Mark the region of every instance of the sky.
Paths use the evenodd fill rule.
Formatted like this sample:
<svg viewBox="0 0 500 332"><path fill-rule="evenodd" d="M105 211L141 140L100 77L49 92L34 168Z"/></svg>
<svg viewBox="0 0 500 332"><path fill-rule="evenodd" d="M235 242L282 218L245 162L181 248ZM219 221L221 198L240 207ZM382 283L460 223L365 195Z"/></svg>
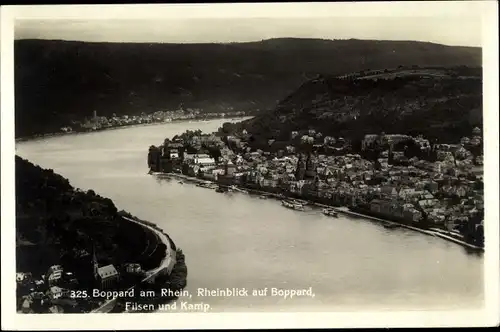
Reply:
<svg viewBox="0 0 500 332"><path fill-rule="evenodd" d="M481 24L480 17L336 17L302 18L199 18L181 19L177 18L146 20L116 20L17 20L15 26L15 39L55 39L100 42L199 43L217 43L255 41L272 38L287 37L333 39L408 40L425 41L456 46L481 46Z"/></svg>

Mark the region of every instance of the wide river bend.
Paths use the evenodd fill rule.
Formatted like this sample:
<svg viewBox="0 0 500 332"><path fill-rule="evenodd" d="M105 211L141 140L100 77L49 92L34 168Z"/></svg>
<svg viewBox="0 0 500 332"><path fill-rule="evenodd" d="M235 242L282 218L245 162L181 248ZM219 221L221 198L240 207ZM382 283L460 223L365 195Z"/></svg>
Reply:
<svg viewBox="0 0 500 332"><path fill-rule="evenodd" d="M156 223L165 230L184 251L188 268L188 289L193 297L185 300L194 303L209 303L212 312L231 311L338 311L367 310L422 310L479 308L483 302L483 256L479 254L468 254L461 246L436 238L405 229L388 230L377 224L360 218L349 217L329 218L316 211L298 212L285 209L276 200L264 200L238 193L222 194L173 180L163 179L148 174L146 158L150 144L158 145L167 137L189 130L215 131L225 120L212 120L204 122L179 122L150 126L142 126L84 134L62 136L16 143L17 154L45 168L49 168L69 179L73 186L83 189L92 189L100 195L111 198L119 209L124 209L141 218ZM197 297L197 288L217 289L227 287L254 289L270 288L299 289L312 287L315 296L290 299L269 296L255 297Z"/></svg>

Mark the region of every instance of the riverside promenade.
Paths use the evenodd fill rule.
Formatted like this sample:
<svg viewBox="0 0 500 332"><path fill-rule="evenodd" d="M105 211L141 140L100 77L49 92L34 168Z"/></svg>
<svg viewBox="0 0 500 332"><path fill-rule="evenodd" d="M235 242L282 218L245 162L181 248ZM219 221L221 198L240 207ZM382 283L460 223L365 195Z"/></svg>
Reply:
<svg viewBox="0 0 500 332"><path fill-rule="evenodd" d="M156 277L161 275L170 274L172 270L176 263L176 251L172 248L170 240L164 232L158 228L147 223L137 220L122 216L123 219L132 222L136 223L154 232L162 242L166 245L166 251L165 256L160 263L158 267L148 271L146 271L146 275L140 283L153 283ZM103 304L98 308L92 311L92 313L108 313L113 310L119 297L114 297ZM127 291L135 288L137 286L131 286Z"/></svg>
<svg viewBox="0 0 500 332"><path fill-rule="evenodd" d="M433 236L437 235L435 231L426 230L396 222L390 221L383 219L367 215L351 211L349 208L345 207L338 207L333 209L337 211L337 212L345 214L359 217L372 220L379 222L381 222L392 225L396 225L419 232L425 234Z"/></svg>
<svg viewBox="0 0 500 332"><path fill-rule="evenodd" d="M445 240L464 246L464 247L478 251L484 251L484 248L476 246L456 238L434 231L420 228L383 219L351 211L348 207L335 207L319 203L318 203L301 200L304 204L309 204L314 206L326 208L331 208L340 213L378 222L386 224L395 225L431 236L439 237ZM178 173L172 173L152 172L151 174L162 177L183 179L187 182L198 183L209 183L207 182L217 183L212 180L201 179ZM279 194L252 189L244 188L250 193L264 195L278 199L283 199Z"/></svg>
<svg viewBox="0 0 500 332"><path fill-rule="evenodd" d="M452 237L441 233L436 231L428 230L423 229L400 223L390 221L375 217L351 211L346 207L338 207L333 209L340 213L359 217L389 224L397 225L403 228L405 228L422 233L428 235L439 237L474 250L484 251L484 248L479 247Z"/></svg>

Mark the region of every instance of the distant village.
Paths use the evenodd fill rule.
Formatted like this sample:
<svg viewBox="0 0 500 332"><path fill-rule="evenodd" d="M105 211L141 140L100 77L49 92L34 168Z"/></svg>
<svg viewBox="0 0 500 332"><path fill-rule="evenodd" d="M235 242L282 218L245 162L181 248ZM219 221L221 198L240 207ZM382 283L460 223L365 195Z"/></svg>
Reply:
<svg viewBox="0 0 500 332"><path fill-rule="evenodd" d="M221 185L233 185L281 194L333 206L343 206L355 211L403 223L424 229L437 229L480 247L484 245L483 223L484 213L482 157L482 137L480 128L474 128L470 135L455 144L440 144L421 137L381 133L365 136L359 147L354 147L352 141L341 137L324 136L312 129L292 132L289 142L268 141L269 149L251 149L251 134L246 131L227 133L221 128L218 133L204 134L199 131L188 131L171 139L166 139L162 145L149 147L148 164L153 172L178 173L215 182Z"/></svg>
<svg viewBox="0 0 500 332"><path fill-rule="evenodd" d="M143 112L139 115L119 115L114 114L110 117L98 115L97 111L93 111L93 117L80 121L73 121L70 126L61 127L61 133L82 132L94 131L120 127L134 125L161 123L166 123L174 121L189 120L205 120L217 118L234 117L241 117L247 114L243 111L235 111L230 107L224 112L213 112L205 113L202 109L185 108L181 106L178 110L172 111L158 111L147 114Z"/></svg>

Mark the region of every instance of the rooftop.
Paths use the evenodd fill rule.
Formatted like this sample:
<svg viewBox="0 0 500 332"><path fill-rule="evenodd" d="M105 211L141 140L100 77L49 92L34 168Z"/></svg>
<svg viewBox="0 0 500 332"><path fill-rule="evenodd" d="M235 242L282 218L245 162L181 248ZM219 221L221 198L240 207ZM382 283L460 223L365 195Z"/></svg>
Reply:
<svg viewBox="0 0 500 332"><path fill-rule="evenodd" d="M118 273L115 267L112 264L98 268L98 273L99 277L104 278L102 279L112 277L116 275L118 275Z"/></svg>

